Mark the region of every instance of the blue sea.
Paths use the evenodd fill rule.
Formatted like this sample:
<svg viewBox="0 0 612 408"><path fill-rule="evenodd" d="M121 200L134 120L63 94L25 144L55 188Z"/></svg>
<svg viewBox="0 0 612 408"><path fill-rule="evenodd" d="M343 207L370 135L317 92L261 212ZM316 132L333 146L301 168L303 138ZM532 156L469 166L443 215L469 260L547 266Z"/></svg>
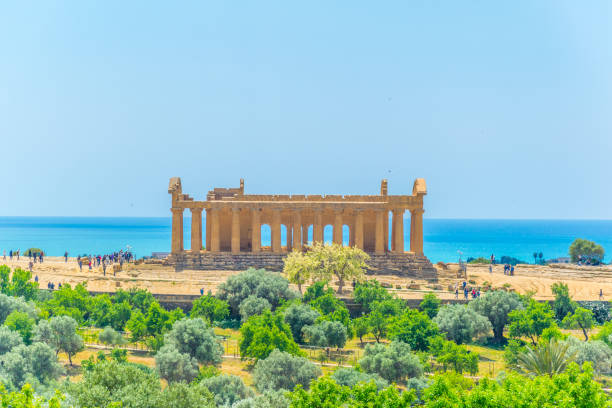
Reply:
<svg viewBox="0 0 612 408"><path fill-rule="evenodd" d="M533 252L542 252L545 259L567 256L568 247L576 237L592 240L602 245L606 251L605 261L612 259L612 220L480 220L458 219L426 219L424 221L424 252L433 261L456 262L460 254L464 260L469 257L489 257L493 253L498 259L505 255L533 262ZM19 249L23 251L31 247L41 248L49 256L61 256L67 250L71 256L83 254L101 254L130 247L137 257L148 256L153 252L166 252L170 251L171 217L164 218L46 217L0 217L0 252ZM185 218L185 247L189 248L190 220ZM262 245L269 245L270 239L269 230L262 229ZM409 246L409 224L407 220L405 246ZM331 240L331 228L325 228L325 240ZM284 227L282 233L284 242L285 234Z"/></svg>

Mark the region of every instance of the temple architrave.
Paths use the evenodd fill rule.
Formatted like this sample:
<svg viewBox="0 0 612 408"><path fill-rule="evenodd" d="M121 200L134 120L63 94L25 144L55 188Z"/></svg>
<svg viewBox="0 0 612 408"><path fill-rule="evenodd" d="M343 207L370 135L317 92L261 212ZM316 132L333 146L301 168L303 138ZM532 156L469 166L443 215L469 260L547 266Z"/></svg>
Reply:
<svg viewBox="0 0 612 408"><path fill-rule="evenodd" d="M293 249L302 250L314 242L323 242L324 227L331 225L333 232L333 242L342 245L348 241L348 245L362 249L370 255L370 273L411 276L432 280L436 280L436 271L423 253L423 198L427 193L425 179L415 179L412 195L389 195L387 180L382 180L379 195L258 195L244 194L244 180L240 180L240 188L215 188L207 193L206 201L196 201L188 195L183 193L180 178L174 176L170 181L168 191L172 198L172 234L171 253L165 262L179 269L217 270L221 269L238 270L251 267L282 270L284 256ZM191 212L191 250L184 250L183 218L186 208ZM406 211L410 213L410 232L409 251L405 251L404 232L404 215ZM271 234L271 246L262 246L261 231L264 225L269 226ZM285 227L285 243L281 239L281 226ZM205 212L205 244L203 240L203 216Z"/></svg>

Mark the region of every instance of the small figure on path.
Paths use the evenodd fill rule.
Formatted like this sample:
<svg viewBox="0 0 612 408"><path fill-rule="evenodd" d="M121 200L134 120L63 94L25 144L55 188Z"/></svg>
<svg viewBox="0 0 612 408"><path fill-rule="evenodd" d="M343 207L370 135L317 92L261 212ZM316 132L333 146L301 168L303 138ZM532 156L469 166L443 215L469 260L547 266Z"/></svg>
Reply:
<svg viewBox="0 0 612 408"><path fill-rule="evenodd" d="M603 291L600 287L599 298L601 300L603 300Z"/></svg>
<svg viewBox="0 0 612 408"><path fill-rule="evenodd" d="M32 274L33 270L33 262L31 261L29 261L29 270Z"/></svg>
<svg viewBox="0 0 612 408"><path fill-rule="evenodd" d="M492 270L493 270L492 264L490 264L489 267L489 273L492 274Z"/></svg>
<svg viewBox="0 0 612 408"><path fill-rule="evenodd" d="M107 275L106 274L106 262L102 262L103 272L103 276Z"/></svg>
<svg viewBox="0 0 612 408"><path fill-rule="evenodd" d="M495 257L493 253L491 256L491 264L494 265L495 265Z"/></svg>
<svg viewBox="0 0 612 408"><path fill-rule="evenodd" d="M37 275L35 277L35 282L38 283L39 279Z"/></svg>
<svg viewBox="0 0 612 408"><path fill-rule="evenodd" d="M67 264L68 257L68 253L66 250L64 254L65 261Z"/></svg>
<svg viewBox="0 0 612 408"><path fill-rule="evenodd" d="M3 253L3 259L6 260L6 250L4 250Z"/></svg>
<svg viewBox="0 0 612 408"><path fill-rule="evenodd" d="M516 267L512 266L510 268L510 276L514 276L514 272L515 268Z"/></svg>
<svg viewBox="0 0 612 408"><path fill-rule="evenodd" d="M458 299L458 289L459 288L455 287L455 298Z"/></svg>
<svg viewBox="0 0 612 408"><path fill-rule="evenodd" d="M204 293L204 289L202 288L200 288L200 293L202 297Z"/></svg>

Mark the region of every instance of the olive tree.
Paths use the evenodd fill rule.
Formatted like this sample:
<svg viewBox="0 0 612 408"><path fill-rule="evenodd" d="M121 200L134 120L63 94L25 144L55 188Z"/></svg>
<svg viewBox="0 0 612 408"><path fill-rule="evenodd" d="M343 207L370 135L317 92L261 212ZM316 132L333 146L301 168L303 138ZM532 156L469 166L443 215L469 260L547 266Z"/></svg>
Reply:
<svg viewBox="0 0 612 408"><path fill-rule="evenodd" d="M253 397L255 394L252 389L245 385L241 378L233 375L222 374L217 376L212 377L202 380L201 384L209 390L214 395L215 403L220 407L231 407L236 402L240 400Z"/></svg>
<svg viewBox="0 0 612 408"><path fill-rule="evenodd" d="M481 315L486 317L491 324L493 331L495 340L499 342L503 341L503 331L508 322L508 314L513 310L522 308L522 303L518 295L514 293L498 290L488 292L481 296L473 300L469 303L469 307Z"/></svg>
<svg viewBox="0 0 612 408"><path fill-rule="evenodd" d="M384 379L390 382L401 382L408 378L421 377L423 374L423 368L417 355L412 352L410 346L404 342L393 341L387 346L380 344L367 345L365 349L364 355L359 361L360 367L367 373L374 373L379 375Z"/></svg>
<svg viewBox="0 0 612 408"><path fill-rule="evenodd" d="M290 282L297 285L300 293L302 293L302 285L310 281L316 271L317 263L314 258L305 253L294 249L285 259L284 263L283 272L289 281Z"/></svg>
<svg viewBox="0 0 612 408"><path fill-rule="evenodd" d="M363 281L367 267L366 261L369 260L369 256L363 251L356 247L347 247L334 243L330 245L326 245L322 243L315 243L312 247L306 254L316 262L315 272L317 280L322 280L329 281L332 277L336 277L338 285L337 293L342 294L343 288L347 280Z"/></svg>
<svg viewBox="0 0 612 408"><path fill-rule="evenodd" d="M479 314L465 305L455 304L453 305L446 305L441 308L434 320L440 331L445 333L448 339L454 341L458 344L462 344L470 341L477 336L489 333L492 329L492 325L487 318Z"/></svg>
<svg viewBox="0 0 612 408"><path fill-rule="evenodd" d="M346 328L340 321L323 321L317 324L309 326L305 326L302 330L305 337L308 343L314 345L324 347L331 347L342 348L346 343L348 337Z"/></svg>
<svg viewBox="0 0 612 408"><path fill-rule="evenodd" d="M321 370L306 358L294 356L288 353L282 352L276 349L265 359L257 361L253 373L253 383L260 392L269 391L274 391L282 389L290 391L297 385L300 384L307 389L311 380L321 375Z"/></svg>
<svg viewBox="0 0 612 408"><path fill-rule="evenodd" d="M264 298L257 297L257 296L252 295L242 301L239 307L240 315L243 322L245 322L250 317L254 315L259 315L265 310L271 310L271 305L269 301Z"/></svg>
<svg viewBox="0 0 612 408"><path fill-rule="evenodd" d="M31 318L36 318L37 313L36 308L31 302L26 302L24 298L20 297L14 297L5 295L0 293L0 324L3 324L8 316L14 311L16 310L27 313Z"/></svg>
<svg viewBox="0 0 612 408"><path fill-rule="evenodd" d="M48 320L41 320L34 330L34 341L38 341L46 343L58 353L63 350L67 355L71 366L72 364L71 356L84 349L83 339L77 334L76 330L78 326L76 320L68 316L55 316Z"/></svg>
<svg viewBox="0 0 612 408"><path fill-rule="evenodd" d="M220 364L223 349L219 341L212 328L208 327L206 323L200 318L189 319L185 318L174 323L171 330L164 335L164 341L166 345L174 346L178 352L187 354L189 356L196 359L199 363L206 364Z"/></svg>
<svg viewBox="0 0 612 408"><path fill-rule="evenodd" d="M352 388L359 383L363 383L374 382L379 390L387 387L390 384L378 374L370 374L359 371L353 368L340 368L334 372L331 377L340 385Z"/></svg>
<svg viewBox="0 0 612 408"><path fill-rule="evenodd" d="M199 370L197 360L186 353L179 352L175 345L165 345L156 353L155 358L156 366L159 373L160 377L166 380L170 383L183 381L186 382L190 382L197 377Z"/></svg>
<svg viewBox="0 0 612 408"><path fill-rule="evenodd" d="M320 313L307 304L297 303L293 303L284 310L285 321L291 328L291 330L294 340L299 343L303 343L304 340L302 330L305 326L313 325L319 317Z"/></svg>
<svg viewBox="0 0 612 408"><path fill-rule="evenodd" d="M108 325L98 335L98 340L104 344L117 345L124 344L126 341L121 334Z"/></svg>
<svg viewBox="0 0 612 408"><path fill-rule="evenodd" d="M37 381L41 383L57 379L63 372L61 365L57 362L57 358L53 350L47 345L43 343L35 343L29 346L22 344L12 348L12 350L0 356L0 377L4 378L10 382L13 387L21 388L27 382Z"/></svg>
<svg viewBox="0 0 612 408"><path fill-rule="evenodd" d="M9 352L15 347L19 345L23 344L23 340L20 334L12 330L5 326L0 326L0 356Z"/></svg>

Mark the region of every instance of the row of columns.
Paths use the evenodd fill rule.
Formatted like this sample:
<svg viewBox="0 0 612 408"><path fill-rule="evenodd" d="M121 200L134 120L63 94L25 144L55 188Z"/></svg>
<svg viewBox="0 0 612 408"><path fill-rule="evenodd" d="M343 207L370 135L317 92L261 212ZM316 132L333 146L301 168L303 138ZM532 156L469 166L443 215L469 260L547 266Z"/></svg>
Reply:
<svg viewBox="0 0 612 408"><path fill-rule="evenodd" d="M206 248L213 252L220 252L220 235L219 208L206 209L206 214L212 222L207 223ZM404 208L393 209L391 248L392 252L400 253L404 252ZM419 254L423 254L422 209L411 210L410 251ZM183 233L183 208L172 208L172 253L179 253L184 250ZM307 231L303 230L301 214L298 210L293 217L293 228L287 228L287 244L293 248L300 250L307 240ZM191 252L200 252L202 247L202 208L191 208L192 215L191 238ZM386 211L380 210L375 212L375 253L385 253L385 217ZM260 211L252 208L251 227L251 252L261 252L261 230ZM277 253L282 252L281 243L281 210L274 210L271 225L271 240L272 252ZM240 253L240 208L233 207L231 219L231 252ZM364 249L364 219L362 211L355 211L355 222L350 243L360 249ZM334 214L333 229L333 242L342 245L343 241L343 215L339 211ZM322 211L315 211L313 230L313 242L323 242L323 232Z"/></svg>

